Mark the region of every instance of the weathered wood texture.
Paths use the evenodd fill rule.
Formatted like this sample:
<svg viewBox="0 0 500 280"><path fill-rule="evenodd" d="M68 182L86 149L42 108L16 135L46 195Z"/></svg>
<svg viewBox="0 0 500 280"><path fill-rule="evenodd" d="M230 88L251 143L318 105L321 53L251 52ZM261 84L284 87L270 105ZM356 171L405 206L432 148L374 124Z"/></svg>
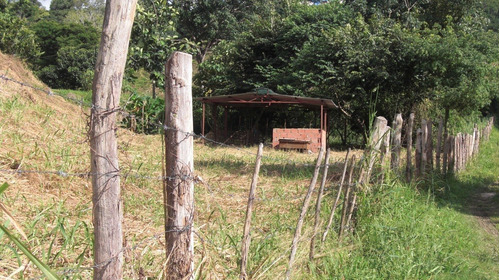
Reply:
<svg viewBox="0 0 500 280"><path fill-rule="evenodd" d="M362 173L360 177L360 183L363 184L369 183L373 167L377 159L377 155L380 151L380 148L384 139L384 135L386 131L387 124L387 120L383 117L378 116L374 121L374 122L370 138L370 142L371 141L366 153L368 161L367 168L362 168Z"/></svg>
<svg viewBox="0 0 500 280"><path fill-rule="evenodd" d="M411 181L413 176L412 159L412 152L413 138L412 140L413 134L414 113L411 113L408 120L406 128L406 134L407 152L407 156L406 175L407 181L409 182Z"/></svg>
<svg viewBox="0 0 500 280"><path fill-rule="evenodd" d="M120 181L116 134L117 126L116 121L121 93L122 81L127 55L130 35L136 8L136 0L122 1L108 0L106 5L100 46L94 73L90 129L89 133L90 141L92 184L92 198L93 204L92 211L94 230L94 279L122 279L123 251L122 247L123 239L122 227L123 209L120 197Z"/></svg>
<svg viewBox="0 0 500 280"><path fill-rule="evenodd" d="M294 236L291 247L291 251L288 266L286 272L285 279L290 279L292 271L298 244L301 234L303 222L309 206L310 201L314 188L316 184L321 164L321 162L324 152L325 151L321 148L319 152L313 176L304 200L297 224Z"/></svg>
<svg viewBox="0 0 500 280"><path fill-rule="evenodd" d="M443 134L442 136L443 130L443 120L441 119L439 119L438 126L437 138L436 145L436 159L435 166L438 173L441 171L441 153L443 149L442 148L442 144Z"/></svg>
<svg viewBox="0 0 500 280"><path fill-rule="evenodd" d="M338 205L344 182L347 169L348 161L348 157L351 151L352 150L348 149L345 159L344 164L343 171L340 183L337 191L337 195L332 207L332 209L330 213L327 225L323 234L322 241L323 242L325 241L331 227L333 223L334 215L336 209Z"/></svg>
<svg viewBox="0 0 500 280"><path fill-rule="evenodd" d="M431 120L428 120L427 123L427 139L426 143L427 147L426 149L427 155L426 154L427 164L427 168L428 172L432 172L433 168L433 163L434 159L433 154L434 147L433 146L433 133L432 124L433 124Z"/></svg>
<svg viewBox="0 0 500 280"><path fill-rule="evenodd" d="M194 170L193 159L193 138L190 134L193 130L192 97L192 56L186 53L174 52L166 63L165 124L167 128L165 132L166 154L166 173L167 178L164 190L166 256L168 261L165 274L168 279L188 279L193 277L193 239L194 189L193 174Z"/></svg>
<svg viewBox="0 0 500 280"><path fill-rule="evenodd" d="M329 164L330 154L330 149L327 149L323 174L321 184L318 193L316 204L315 216L315 220L313 234L310 244L310 252L309 257L311 261L314 257L315 249L315 243L316 235L318 234L320 226L320 214L322 198L328 175Z"/></svg>
<svg viewBox="0 0 500 280"><path fill-rule="evenodd" d="M392 147L391 164L391 168L395 171L399 169L400 164L401 142L401 136L402 132L403 122L402 114L400 113L395 115L395 121L393 126L394 132L394 136L392 140Z"/></svg>
<svg viewBox="0 0 500 280"><path fill-rule="evenodd" d="M241 249L241 264L240 279L247 279L247 274L246 270L250 245L251 238L250 233L250 229L253 207L255 196L255 191L257 186L262 157L263 149L263 144L261 143L258 148L258 151L256 159L255 168L249 193L245 222Z"/></svg>
<svg viewBox="0 0 500 280"><path fill-rule="evenodd" d="M420 177L422 174L422 129L420 128L418 128L416 133L416 137L415 156L415 173L416 177Z"/></svg>
<svg viewBox="0 0 500 280"><path fill-rule="evenodd" d="M422 119L421 124L421 132L422 130L421 145L422 150L421 155L421 164L420 168L421 172L421 175L425 176L426 172L427 162L427 152L428 144L427 146L428 134L428 130L427 121Z"/></svg>
<svg viewBox="0 0 500 280"><path fill-rule="evenodd" d="M353 201L353 195L351 195L352 185L352 179L354 168L356 164L356 157L357 156L353 155L351 161L351 163L348 178L348 182L345 194L340 224L339 231L338 236L339 234L339 243L340 241L341 243L344 230L346 227L346 220L347 210L350 204L349 203Z"/></svg>

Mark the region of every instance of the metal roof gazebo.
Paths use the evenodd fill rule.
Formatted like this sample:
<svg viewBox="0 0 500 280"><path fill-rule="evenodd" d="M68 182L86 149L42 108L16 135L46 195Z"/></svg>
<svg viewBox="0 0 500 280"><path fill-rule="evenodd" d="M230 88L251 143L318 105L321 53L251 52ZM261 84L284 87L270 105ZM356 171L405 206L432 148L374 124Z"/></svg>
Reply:
<svg viewBox="0 0 500 280"><path fill-rule="evenodd" d="M319 109L320 113L320 129L315 129L293 128L273 128L273 148L307 149L315 152L321 147L326 148L327 122L327 113L328 109L338 108L336 104L330 99L303 97L279 94L275 93L271 90L266 88L260 88L250 92L237 94L195 98L202 102L202 109L203 113L202 120L202 135L205 135L205 120L206 104L213 106L214 110L212 110L215 121L217 107L221 106L225 108L225 121L224 119L225 130L227 130L227 108L259 107L283 107L298 106L313 109ZM214 129L216 138L217 132L217 128L215 124Z"/></svg>

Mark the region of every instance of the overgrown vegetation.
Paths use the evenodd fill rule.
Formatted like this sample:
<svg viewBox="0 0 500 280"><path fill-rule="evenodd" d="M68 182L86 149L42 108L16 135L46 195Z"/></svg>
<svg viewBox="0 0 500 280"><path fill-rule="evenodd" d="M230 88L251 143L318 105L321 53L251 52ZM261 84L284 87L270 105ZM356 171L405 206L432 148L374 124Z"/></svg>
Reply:
<svg viewBox="0 0 500 280"><path fill-rule="evenodd" d="M448 120L498 113L498 43L498 2L493 0L470 0L462 3L439 0L422 2L338 1L264 1L260 0L228 1L190 1L140 0L132 33L127 70L127 80L134 81L135 71L147 71L151 90L141 91L141 95L152 93L153 98L162 95L165 61L173 51L180 50L194 54L195 62L194 93L199 96L241 93L260 87L267 87L278 93L333 99L342 109L330 112L330 127L343 146L362 144L359 140L367 128L370 96L376 93L379 97L376 112L390 118L398 112L406 116L417 108ZM103 0L53 0L50 11L44 10L37 1L27 0L5 1L0 2L0 50L25 58L43 81L53 88L90 89L101 26L104 4ZM297 127L308 127L308 121L304 117Z"/></svg>

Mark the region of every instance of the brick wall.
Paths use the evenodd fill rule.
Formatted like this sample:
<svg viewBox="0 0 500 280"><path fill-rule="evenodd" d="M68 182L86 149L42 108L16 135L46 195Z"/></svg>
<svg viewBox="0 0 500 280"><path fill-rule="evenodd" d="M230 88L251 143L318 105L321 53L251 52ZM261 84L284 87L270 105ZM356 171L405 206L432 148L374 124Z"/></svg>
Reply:
<svg viewBox="0 0 500 280"><path fill-rule="evenodd" d="M311 142L310 146L312 152L318 152L320 147L326 148L326 131L318 129L304 128L274 128L273 131L273 140L272 144L273 148L279 148L279 139L290 139L307 141Z"/></svg>

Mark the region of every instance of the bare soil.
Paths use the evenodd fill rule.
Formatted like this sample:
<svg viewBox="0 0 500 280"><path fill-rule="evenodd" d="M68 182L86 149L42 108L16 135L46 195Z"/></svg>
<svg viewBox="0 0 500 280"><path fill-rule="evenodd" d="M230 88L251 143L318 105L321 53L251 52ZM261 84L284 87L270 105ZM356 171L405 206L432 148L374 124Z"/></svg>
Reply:
<svg viewBox="0 0 500 280"><path fill-rule="evenodd" d="M480 226L487 232L498 239L499 235L499 223L498 219L499 215L498 192L491 191L498 188L498 182L492 184L491 189L484 189L480 191L474 195L470 198L468 208L471 214L476 217Z"/></svg>

